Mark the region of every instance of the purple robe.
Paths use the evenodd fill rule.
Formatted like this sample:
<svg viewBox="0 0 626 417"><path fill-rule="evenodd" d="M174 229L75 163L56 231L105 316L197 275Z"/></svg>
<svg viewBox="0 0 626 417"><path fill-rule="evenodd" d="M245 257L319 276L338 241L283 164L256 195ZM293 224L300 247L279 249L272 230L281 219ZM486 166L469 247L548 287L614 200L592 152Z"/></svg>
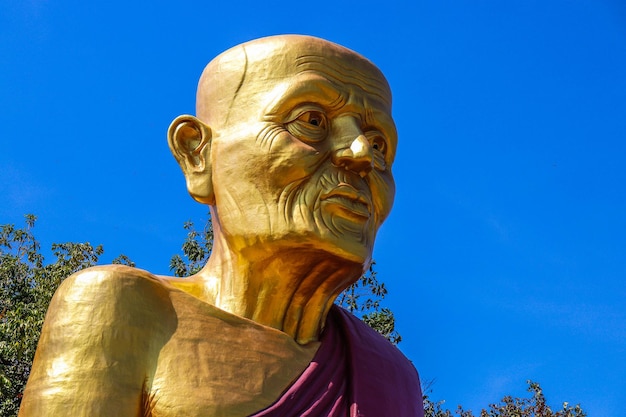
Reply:
<svg viewBox="0 0 626 417"><path fill-rule="evenodd" d="M300 376L283 394L277 401L267 408L251 416L253 417L293 417L297 416L316 417L420 417L424 416L422 397L418 374L412 364L398 349L356 317L341 308L333 307L328 316L327 323L321 338L321 344L311 363Z"/></svg>

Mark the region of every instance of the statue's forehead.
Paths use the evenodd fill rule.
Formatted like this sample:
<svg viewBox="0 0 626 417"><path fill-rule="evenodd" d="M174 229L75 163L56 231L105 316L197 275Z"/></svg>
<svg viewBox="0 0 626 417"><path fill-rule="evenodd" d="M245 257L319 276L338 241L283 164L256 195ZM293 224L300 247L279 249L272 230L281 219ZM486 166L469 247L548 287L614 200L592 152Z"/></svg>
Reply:
<svg viewBox="0 0 626 417"><path fill-rule="evenodd" d="M207 66L199 84L198 105L198 115L210 114L209 103L214 110L211 115L227 114L227 120L236 115L243 102L249 113L250 106L265 107L276 97L274 93L293 83L307 83L307 75L320 76L331 82L337 90L347 96L356 94L362 97L367 97L380 104L379 108L391 113L391 93L388 83L380 70L371 62L357 53L339 45L318 38L295 35L285 35L259 39L239 45L219 55Z"/></svg>
<svg viewBox="0 0 626 417"><path fill-rule="evenodd" d="M356 53L340 46L314 38L310 41L299 39L295 42L287 42L276 44L253 44L245 47L246 71L245 83L254 90L261 90L271 88L271 84L276 84L292 80L305 81L307 74L320 75L335 83L338 88L357 88L369 95L375 96L391 107L391 94L389 86L385 78L378 68L369 61Z"/></svg>
<svg viewBox="0 0 626 417"><path fill-rule="evenodd" d="M302 80L308 74L315 76L320 75L332 82L339 88L342 86L352 89L357 89L371 96L375 96L389 106L391 106L391 94L387 82L377 69L367 62L357 61L349 61L337 59L329 59L325 56L309 54L298 57L295 63L294 78Z"/></svg>

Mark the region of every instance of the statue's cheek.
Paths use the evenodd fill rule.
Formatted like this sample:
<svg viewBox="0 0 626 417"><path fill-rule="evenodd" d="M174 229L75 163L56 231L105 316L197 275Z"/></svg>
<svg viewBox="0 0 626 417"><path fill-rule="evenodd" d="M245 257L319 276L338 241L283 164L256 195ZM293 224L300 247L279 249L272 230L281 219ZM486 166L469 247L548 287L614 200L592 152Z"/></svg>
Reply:
<svg viewBox="0 0 626 417"><path fill-rule="evenodd" d="M390 213L393 203L395 195L395 183L393 178L390 173L372 173L369 181L372 194L372 199L374 204L375 212L377 216L377 222L379 226Z"/></svg>
<svg viewBox="0 0 626 417"><path fill-rule="evenodd" d="M276 180L281 183L286 184L309 177L314 174L323 160L327 157L326 152L311 145L300 141L285 130L271 137L271 146L267 161L267 175L276 176Z"/></svg>

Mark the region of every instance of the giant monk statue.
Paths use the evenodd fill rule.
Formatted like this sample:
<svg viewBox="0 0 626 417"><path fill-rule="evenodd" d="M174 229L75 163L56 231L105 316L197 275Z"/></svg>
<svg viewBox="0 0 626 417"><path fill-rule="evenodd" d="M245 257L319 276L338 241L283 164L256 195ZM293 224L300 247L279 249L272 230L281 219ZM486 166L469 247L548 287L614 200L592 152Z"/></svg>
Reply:
<svg viewBox="0 0 626 417"><path fill-rule="evenodd" d="M214 247L207 265L198 273L188 278L163 277L125 266L101 266L79 272L65 280L50 303L19 417L111 417L318 416L412 417L423 415L418 375L411 363L392 345L352 315L332 304L339 293L358 279L371 258L376 232L391 210L395 190L392 169L398 138L391 112L391 91L382 73L367 59L341 46L317 38L293 35L264 38L233 47L210 62L199 79L196 116L179 116L168 129L168 143L185 176L188 190L193 199L210 206L214 229Z"/></svg>

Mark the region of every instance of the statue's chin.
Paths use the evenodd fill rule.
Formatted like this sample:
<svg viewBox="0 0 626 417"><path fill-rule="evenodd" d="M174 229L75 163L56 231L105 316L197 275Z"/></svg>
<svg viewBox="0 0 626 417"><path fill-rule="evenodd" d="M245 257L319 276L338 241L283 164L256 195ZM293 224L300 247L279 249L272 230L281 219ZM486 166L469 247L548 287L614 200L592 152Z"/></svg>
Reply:
<svg viewBox="0 0 626 417"><path fill-rule="evenodd" d="M371 244L362 238L362 234L356 233L346 232L342 234L328 233L322 235L294 236L293 239L285 239L285 242L292 242L284 248L292 253L299 251L307 252L313 257L318 259L333 260L339 264L357 264L363 267L369 264L371 258L373 242Z"/></svg>

